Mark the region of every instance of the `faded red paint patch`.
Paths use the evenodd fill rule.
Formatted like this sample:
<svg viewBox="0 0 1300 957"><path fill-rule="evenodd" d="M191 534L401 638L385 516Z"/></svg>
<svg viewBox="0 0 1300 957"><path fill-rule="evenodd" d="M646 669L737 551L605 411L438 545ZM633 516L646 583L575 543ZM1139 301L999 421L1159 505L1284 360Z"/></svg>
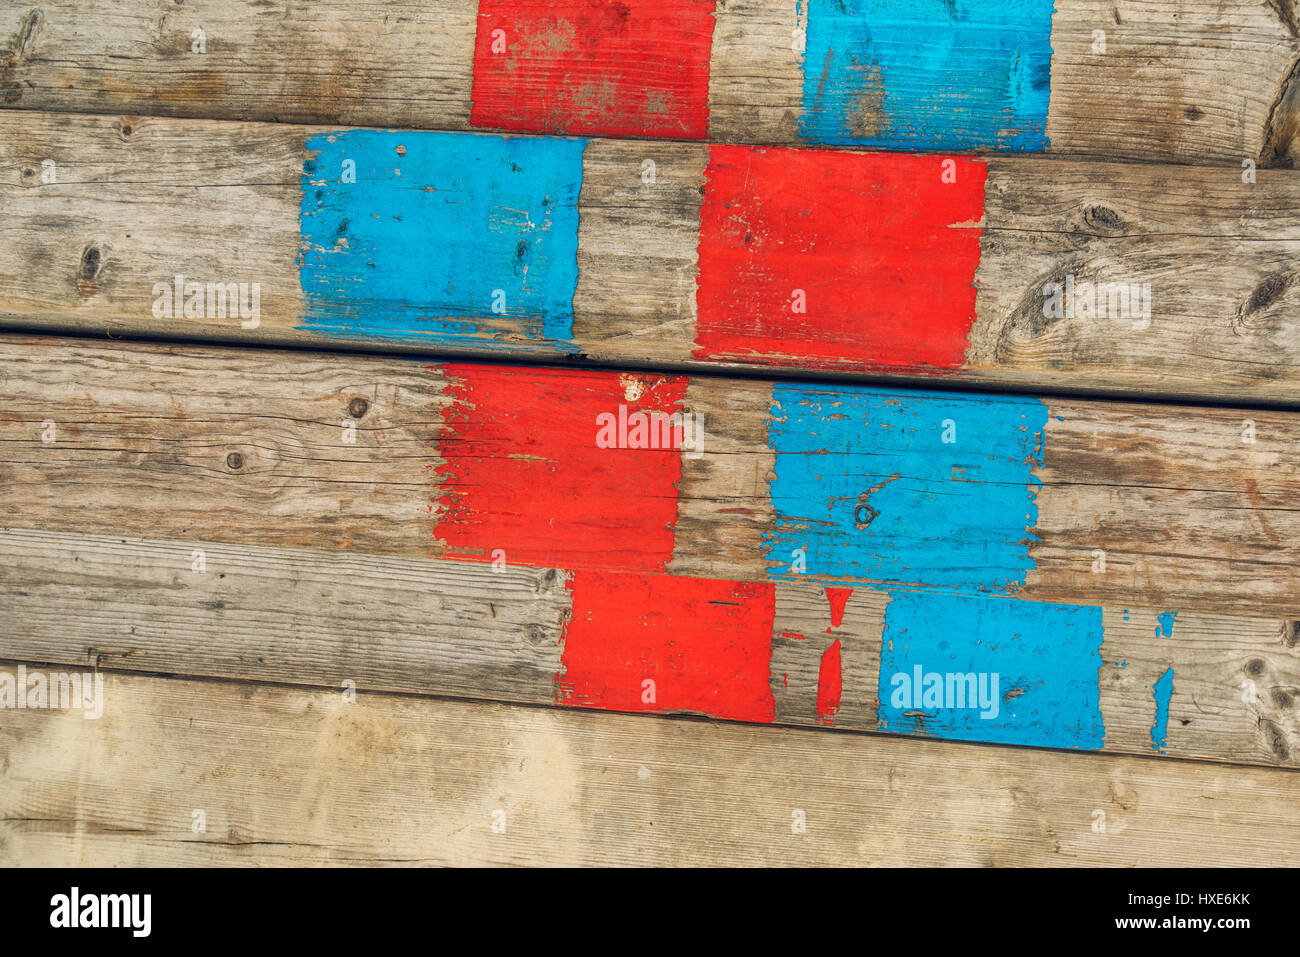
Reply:
<svg viewBox="0 0 1300 957"><path fill-rule="evenodd" d="M579 570L569 582L573 604L572 616L563 631L562 671L556 677L556 703L633 712L691 711L731 720L772 722L776 708L769 680L775 602L774 587L768 583L740 583L661 575L655 577ZM653 682L653 702L648 699L647 681Z"/></svg>
<svg viewBox="0 0 1300 957"><path fill-rule="evenodd" d="M838 638L823 653L819 667L818 690L816 706L817 712L817 723L827 726L832 726L834 717L840 708L842 688L841 646Z"/></svg>
<svg viewBox="0 0 1300 957"><path fill-rule="evenodd" d="M623 0L614 4L599 0L560 0L556 2L480 0L473 68L471 125L518 131L702 139L707 136L709 63L714 23L714 0Z"/></svg>
<svg viewBox="0 0 1300 957"><path fill-rule="evenodd" d="M987 167L980 159L713 145L702 202L695 358L847 369L953 369L963 365L975 312L975 279L982 229L972 225L982 221ZM943 183L944 163L951 160L956 182ZM806 312L800 313L796 290L802 290Z"/></svg>
<svg viewBox="0 0 1300 957"><path fill-rule="evenodd" d="M841 588L827 587L825 591L830 605L832 628L838 628L842 624L847 602L854 591L850 588Z"/></svg>
<svg viewBox="0 0 1300 957"><path fill-rule="evenodd" d="M637 571L662 571L672 556L681 466L681 450L599 448L597 415L617 414L621 403L631 412L680 412L687 379L680 377L457 364L441 367L448 380L442 392L452 398L438 442L440 495L433 500L434 534L445 548L444 557L490 562L499 548L507 563L562 568L598 567Z"/></svg>

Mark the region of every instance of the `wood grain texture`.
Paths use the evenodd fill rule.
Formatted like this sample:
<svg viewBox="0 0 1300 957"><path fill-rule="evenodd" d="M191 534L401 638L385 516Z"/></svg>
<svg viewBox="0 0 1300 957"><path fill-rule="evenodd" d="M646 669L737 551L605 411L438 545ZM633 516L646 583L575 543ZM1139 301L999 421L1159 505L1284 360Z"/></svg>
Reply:
<svg viewBox="0 0 1300 957"><path fill-rule="evenodd" d="M465 563L191 541L142 540L5 528L0 531L0 582L9 626L0 657L65 666L339 687L350 679L358 689L542 704L566 703L559 691L567 624L575 613L571 572L521 567L498 569ZM1096 659L1079 670L1091 678L1108 752L1296 767L1300 725L1294 703L1300 660L1289 622L1182 612L1165 635L1155 612L1113 608L1103 612L1104 634ZM888 703L892 681L881 669L882 641L894 641L899 628L887 626L890 592L855 589L837 615L816 585L780 584L775 591L776 614L762 637L776 724L896 732L881 715L881 697ZM1018 740L1074 748L1087 747L1062 703L1016 721ZM831 719L818 714L819 664L832 641L842 649L842 696ZM677 632L671 654L691 660L692 679L721 689L735 679L696 654L688 629ZM1151 737L1158 710L1152 688L1172 668L1174 687L1165 718L1166 736L1158 752ZM1039 651L1029 685L1050 679L1067 636L1059 629ZM634 631L598 609L586 609L612 648ZM988 640L975 621L957 619L947 623L949 645ZM930 720L910 732L922 737L946 737L941 721ZM646 673L666 674L667 660L645 660ZM682 710L660 705L640 709L658 714ZM640 671L628 673L639 695ZM1008 712L1021 703L1009 696L1003 706ZM203 556L202 571L195 571L196 550ZM1001 673L1014 682L1004 658Z"/></svg>
<svg viewBox="0 0 1300 957"><path fill-rule="evenodd" d="M1300 374L1300 289L1293 263L1300 252L1300 181L1293 173L1262 171L1247 185L1237 171L996 157L971 169L983 177L982 218L916 240L919 258L901 258L869 239L811 237L809 255L783 261L778 252L790 239L777 224L751 230L768 252L740 253L741 271L729 266L710 284L730 291L701 319L701 208L709 146L591 140L568 175L581 178L571 315L552 317L572 330L560 340L489 308L494 287L511 288L513 263L485 248L470 256L473 270L439 258L437 236L488 234L407 205L406 232L366 236L370 266L340 245L332 227L326 244L344 255L303 265L304 250L321 248L323 221L303 214L312 188L345 203L337 228L357 234L384 198L355 198L326 173L302 173L324 131L263 125L0 112L0 199L7 210L0 229L0 322L24 327L268 343L334 343L372 349L531 357L579 354L595 361L640 368L785 370L880 379L940 375L979 385L1296 404ZM156 316L156 283L172 284L177 274L197 283L258 283L261 295L256 329L228 314ZM1146 287L1150 321L1082 306L1049 316L1044 288L1068 282ZM974 274L939 285L931 274L978 234ZM403 181L418 189L420 173L402 140L439 134L386 136L381 162L405 167ZM784 283L812 291L807 315L783 314ZM974 308L942 321L926 304L953 304L975 284ZM867 182L851 184L830 206L848 210L869 201ZM440 301L432 290L441 273L465 287L454 301ZM882 173L902 208L918 201L898 174ZM358 282L377 264L391 282L370 292ZM732 346L705 345L720 323L735 330ZM795 191L789 221L820 205ZM908 345L938 335L944 360ZM836 256L848 248L862 268L846 270ZM56 162L56 182L43 183L45 159ZM655 162L654 184L642 179L646 160ZM356 144L355 157L372 156L375 148ZM864 206L865 237L877 229ZM827 162L850 154L821 152Z"/></svg>
<svg viewBox="0 0 1300 957"><path fill-rule="evenodd" d="M810 579L851 585L874 581L1083 604L1300 619L1296 575L1297 422L1294 413L913 393L852 386L774 386L768 383L498 367L450 369L403 360L202 347L152 347L10 336L3 340L0 416L4 447L0 516L4 525L88 533L361 551L402 557L454 557L490 563L494 549L525 553L524 527L531 529L533 555L568 555L563 565L753 581L793 577L796 548L805 548ZM706 422L704 451L600 449L591 403L617 406L685 387L679 407ZM579 451L599 467L593 472L564 458ZM885 516L871 529L864 502ZM1098 548L1106 552L1106 572L1094 573ZM951 421L956 442L939 441Z"/></svg>
<svg viewBox="0 0 1300 957"><path fill-rule="evenodd" d="M593 120L609 136L655 132L693 101L708 97L708 135L720 142L799 143L806 114L806 85L820 74L799 36L816 35L817 8L790 0L729 0L685 5L713 15L712 38L704 52L682 52L701 29L692 15L673 18L682 37L665 39L660 29L620 30L616 24L555 16L463 0L423 8L393 0L354 4L331 0L304 6L281 0L198 0L179 8L163 0L43 0L0 10L0 99L11 108L446 129L505 121L539 133ZM1222 4L1201 0L1059 0L1031 31L1050 59L1050 101L1043 121L1050 151L1172 162L1294 162L1295 103L1285 92L1300 56L1293 6L1258 0ZM942 92L976 76L976 87L1006 86L1008 70L968 57L964 77L954 64L903 63L920 70L922 92ZM854 127L870 134L893 114L889 96L862 97ZM585 54L571 93L562 85L553 90L539 79L568 61L580 44ZM472 110L475 82L484 83L487 67L509 81L503 93L484 87L484 110ZM504 118L494 105L512 89L533 100ZM938 16L914 27L943 34L960 26ZM993 17L994 5L963 4L961 18ZM508 28L500 56L490 51L492 29ZM681 89L667 78L685 69L695 87ZM192 32L205 32L205 53L193 53ZM664 49L676 51L670 70L663 65ZM961 98L947 108L956 118L963 110ZM1105 31L1104 53L1097 47L1097 30ZM850 55L871 59L869 46Z"/></svg>
<svg viewBox="0 0 1300 957"><path fill-rule="evenodd" d="M0 859L8 866L289 865L1026 865L1226 866L1294 864L1300 851L1292 818L1294 778L1290 771L1065 754L751 727L370 694L346 704L339 693L253 684L165 679L109 673L104 717L88 721L76 712L12 711L0 712L0 743L7 758L0 777ZM791 833L796 811L803 812L807 833ZM205 812L206 831L193 832L194 810ZM504 813L505 832L492 832L495 811Z"/></svg>

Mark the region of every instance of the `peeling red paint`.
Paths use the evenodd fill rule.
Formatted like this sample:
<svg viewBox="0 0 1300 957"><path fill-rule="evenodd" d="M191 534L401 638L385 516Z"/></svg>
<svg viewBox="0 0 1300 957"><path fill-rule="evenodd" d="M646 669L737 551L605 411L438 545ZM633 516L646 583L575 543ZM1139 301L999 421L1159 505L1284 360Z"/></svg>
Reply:
<svg viewBox="0 0 1300 957"><path fill-rule="evenodd" d="M697 712L724 719L764 722L775 720L775 704L770 684L771 640L775 609L774 586L768 583L740 583L662 575L647 576L578 570L569 581L574 610L563 631L562 671L556 676L556 703L629 712Z"/></svg>
<svg viewBox="0 0 1300 957"><path fill-rule="evenodd" d="M841 653L840 641L836 639L826 650L822 656L819 669L817 703L817 723L831 727L835 715L840 709L842 692Z"/></svg>
<svg viewBox="0 0 1300 957"><path fill-rule="evenodd" d="M707 137L709 71L715 0L546 0L480 0L473 66L471 125L517 131L698 139Z"/></svg>
<svg viewBox="0 0 1300 957"><path fill-rule="evenodd" d="M825 591L830 604L832 628L837 628L841 626L847 602L853 593L853 588L839 588L827 587Z"/></svg>
<svg viewBox="0 0 1300 957"><path fill-rule="evenodd" d="M986 165L979 158L846 153L826 150L712 146L701 213L695 358L707 360L846 369L950 370L963 366L975 312L975 276L980 256ZM803 293L803 313L795 292Z"/></svg>
<svg viewBox="0 0 1300 957"><path fill-rule="evenodd" d="M434 534L446 550L443 557L491 562L499 549L507 563L558 568L600 567L634 571L663 571L672 556L681 466L680 450L599 448L596 443L598 414L616 414L621 403L631 411L678 412L687 390L685 377L461 364L446 364L443 394L452 397L438 441L440 493L435 500Z"/></svg>

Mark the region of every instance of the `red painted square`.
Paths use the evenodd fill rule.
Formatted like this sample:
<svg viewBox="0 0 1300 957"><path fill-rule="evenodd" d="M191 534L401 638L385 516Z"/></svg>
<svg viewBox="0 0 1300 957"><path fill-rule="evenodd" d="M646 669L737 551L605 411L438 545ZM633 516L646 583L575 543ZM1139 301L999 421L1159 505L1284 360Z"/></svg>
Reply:
<svg viewBox="0 0 1300 957"><path fill-rule="evenodd" d="M433 499L434 535L444 545L443 557L490 562L499 548L507 564L567 568L595 567L662 572L672 556L682 453L680 448L602 448L597 445L598 415L617 414L621 403L632 412L680 412L686 389L686 378L567 370L450 364L442 367L448 381L442 392L451 399L438 440L440 495Z"/></svg>
<svg viewBox="0 0 1300 957"><path fill-rule="evenodd" d="M709 64L714 22L714 0L560 0L556 2L480 0L473 70L471 125L515 131L699 139L707 137Z"/></svg>
<svg viewBox="0 0 1300 957"><path fill-rule="evenodd" d="M569 583L574 607L563 634L562 671L557 677L557 703L631 712L691 711L725 719L765 722L774 720L775 704L769 681L775 588L769 583L742 583L669 576L620 575L601 572L577 572ZM653 681L654 702L647 702L647 681Z"/></svg>
<svg viewBox="0 0 1300 957"><path fill-rule="evenodd" d="M975 275L980 256L986 165L980 159L715 145L711 151L702 203L695 358L850 369L956 368L962 366L975 313ZM805 312L798 313L796 290L803 291Z"/></svg>

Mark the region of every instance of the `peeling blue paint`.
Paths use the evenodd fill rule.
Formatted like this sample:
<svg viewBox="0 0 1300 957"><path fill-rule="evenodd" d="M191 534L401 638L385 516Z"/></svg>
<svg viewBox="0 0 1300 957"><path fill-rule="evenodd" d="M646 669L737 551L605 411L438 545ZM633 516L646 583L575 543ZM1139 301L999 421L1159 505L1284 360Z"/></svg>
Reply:
<svg viewBox="0 0 1300 957"><path fill-rule="evenodd" d="M1156 637L1171 638L1174 622L1177 616L1177 612L1167 611L1157 615L1157 624Z"/></svg>
<svg viewBox="0 0 1300 957"><path fill-rule="evenodd" d="M1173 691L1173 668L1168 668L1154 686L1153 693L1156 708L1155 719L1151 733L1153 749L1166 754L1167 742L1167 732L1170 704Z"/></svg>
<svg viewBox="0 0 1300 957"><path fill-rule="evenodd" d="M352 130L310 135L302 179L300 280L305 302L304 330L359 339L395 340L443 345L494 345L510 338L567 349L572 336L573 298L577 283L578 203L586 139L524 138L477 134ZM345 163L355 164L355 182L345 182Z"/></svg>
<svg viewBox="0 0 1300 957"><path fill-rule="evenodd" d="M806 574L815 578L870 581L980 593L1014 590L1034 564L1028 552L1037 518L1035 466L1041 465L1047 407L1030 398L963 395L829 385L812 388L776 384L768 441L775 454L775 474L769 485L775 521L764 537L764 554L773 577L799 577L790 557L797 548L805 552Z"/></svg>
<svg viewBox="0 0 1300 957"><path fill-rule="evenodd" d="M998 743L1090 750L1102 748L1105 734L1099 690L1103 629L1101 608L921 592L895 592L886 608L879 685L879 727L883 730ZM913 707L897 698L908 682L895 676L913 674L918 666L924 673L998 674L1001 700L997 716L985 718L978 709Z"/></svg>
<svg viewBox="0 0 1300 957"><path fill-rule="evenodd" d="M1046 130L1050 96L1053 0L800 0L799 13L807 18L800 135L813 142L907 150L966 150L1042 151L1049 145Z"/></svg>

